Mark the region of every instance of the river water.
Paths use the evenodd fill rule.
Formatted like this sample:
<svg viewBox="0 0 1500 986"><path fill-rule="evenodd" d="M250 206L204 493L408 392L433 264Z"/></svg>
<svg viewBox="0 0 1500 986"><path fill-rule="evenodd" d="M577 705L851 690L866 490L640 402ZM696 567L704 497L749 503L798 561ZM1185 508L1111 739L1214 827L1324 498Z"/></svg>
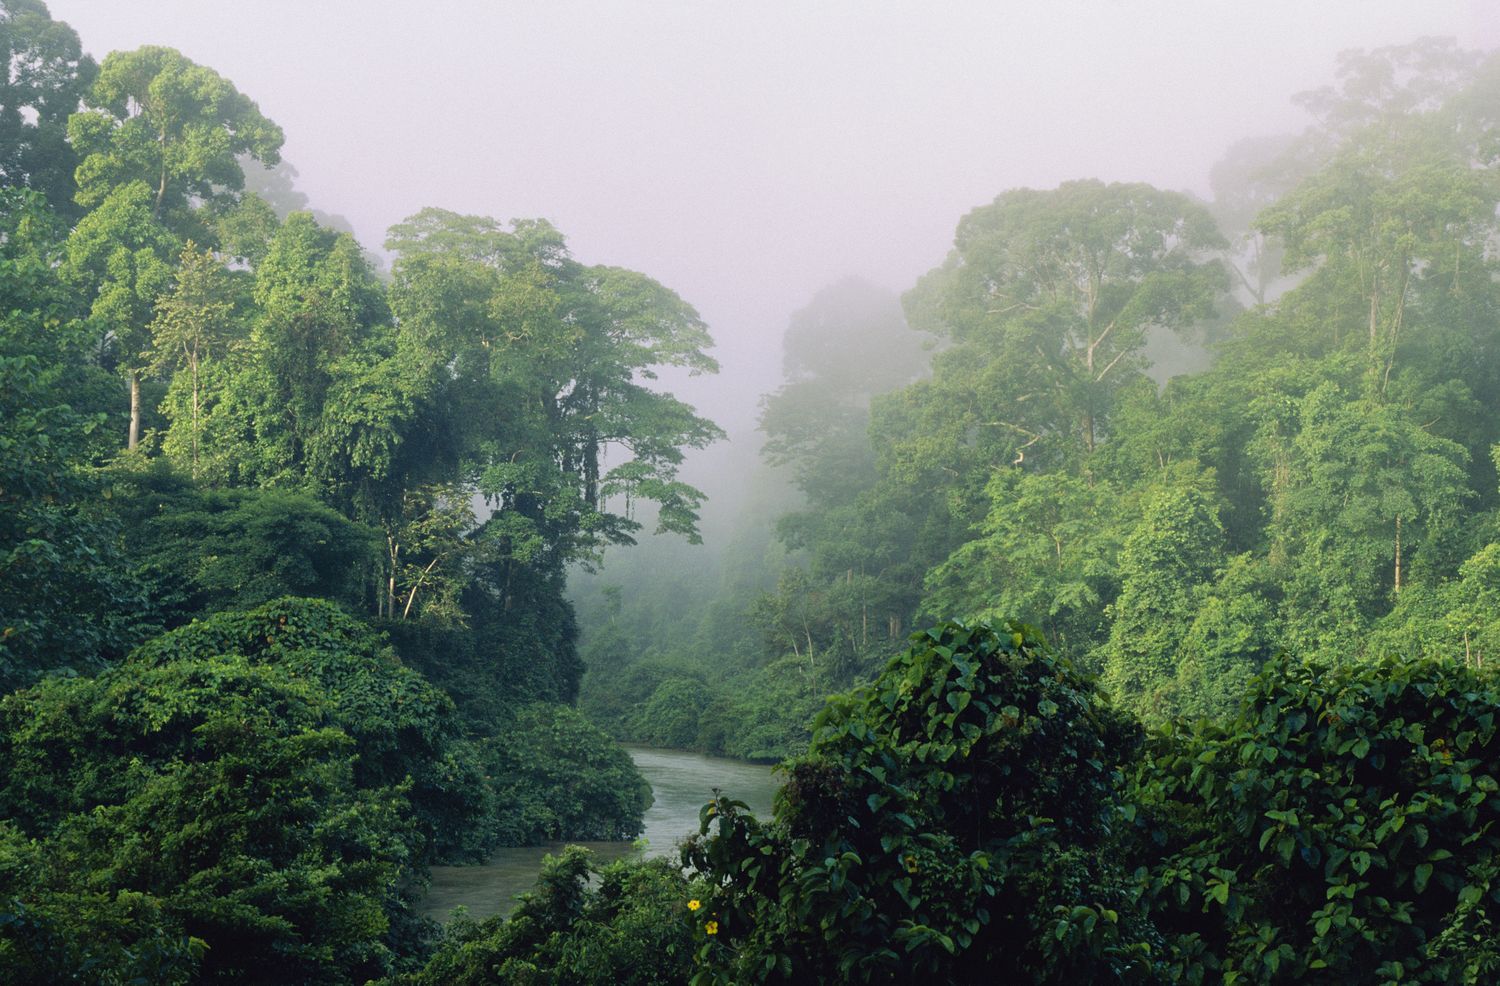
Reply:
<svg viewBox="0 0 1500 986"><path fill-rule="evenodd" d="M768 818L778 782L768 766L677 751L626 746L627 751L653 789L654 802L644 817L645 857L675 856L680 840L699 831L699 811L711 797L715 787L727 796L745 802L756 815ZM532 888L545 854L558 852L566 843L559 842L543 846L499 849L486 863L476 866L433 866L431 886L419 909L427 916L444 921L454 907L463 906L476 921L512 907L515 896ZM632 856L638 851L632 842L584 842L603 861Z"/></svg>

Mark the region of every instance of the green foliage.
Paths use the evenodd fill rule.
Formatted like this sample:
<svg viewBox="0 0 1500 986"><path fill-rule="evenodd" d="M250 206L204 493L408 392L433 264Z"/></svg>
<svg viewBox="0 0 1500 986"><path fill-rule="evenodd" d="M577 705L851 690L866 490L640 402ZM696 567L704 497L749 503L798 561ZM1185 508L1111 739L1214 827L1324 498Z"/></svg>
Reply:
<svg viewBox="0 0 1500 986"><path fill-rule="evenodd" d="M1177 954L1176 982L1473 983L1492 981L1500 962L1489 936L1498 904L1495 765L1500 746L1495 712L1500 696L1490 678L1451 662L1386 658L1366 663L1275 661L1252 683L1237 716L1225 722L1176 727L1154 739L1126 795L1152 915Z"/></svg>
<svg viewBox="0 0 1500 986"><path fill-rule="evenodd" d="M651 693L644 703L634 710L629 730L630 737L647 744L660 747L680 749L693 749L699 746L705 687L703 681L685 676L674 676L662 682Z"/></svg>
<svg viewBox="0 0 1500 986"><path fill-rule="evenodd" d="M943 361L937 369L968 377L987 371L1004 373L1007 385L987 399L989 418L975 421L991 446L1010 447L1012 455L1030 450L1032 459L1091 453L1107 435L1115 394L1132 380L1149 327L1184 329L1212 314L1214 300L1225 284L1224 271L1208 254L1225 243L1207 212L1183 196L1145 186L1075 180L1053 191L1013 190L961 220L953 251L943 265L925 276L905 300L909 317L915 326L956 341L979 366Z"/></svg>
<svg viewBox="0 0 1500 986"><path fill-rule="evenodd" d="M668 289L639 273L617 268L583 266L569 257L562 236L544 221L517 221L509 231L493 220L428 208L393 228L386 246L398 253L392 297L403 344L418 349L435 381L454 401L453 429L467 466L495 510L485 527L501 565L543 569L591 556L608 543L629 543L639 524L608 506L611 499L656 503L658 529L697 538L697 510L703 494L675 478L685 448L703 448L723 432L670 395L646 387L661 367L680 367L692 374L717 371L717 364L702 351L712 344L698 313ZM506 416L464 415L463 410L499 405L512 409ZM605 456L613 447L629 451L621 463L605 469Z"/></svg>
<svg viewBox="0 0 1500 986"><path fill-rule="evenodd" d="M61 279L89 299L89 313L102 349L108 349L116 364L135 373L149 364L150 326L157 298L171 286L171 263L181 249L176 238L156 220L151 211L151 189L139 180L110 189L93 209L77 223L67 240L66 254L60 269Z"/></svg>
<svg viewBox="0 0 1500 986"><path fill-rule="evenodd" d="M709 876L715 890L703 903L697 982L878 982L898 978L953 982L1074 982L1149 978L1151 933L1132 912L1123 872L1114 859L1108 822L1120 766L1139 744L1136 729L1109 709L1087 679L1045 650L1033 632L1015 623L1003 629L948 623L921 634L868 688L833 700L818 721L809 755L787 766L788 778L773 822L758 822L725 796L704 807L702 836L685 851L685 859Z"/></svg>
<svg viewBox="0 0 1500 986"><path fill-rule="evenodd" d="M737 673L732 680L712 679L690 666L642 661L609 678L608 689L585 689L581 707L608 732L630 742L769 763L805 753L811 735L809 725L826 698L826 675L810 674L807 662L790 654L761 667Z"/></svg>
<svg viewBox="0 0 1500 986"><path fill-rule="evenodd" d="M204 952L204 942L184 936L164 914L159 900L135 891L108 892L62 889L42 884L41 857L36 846L8 822L0 822L0 985L27 986L37 983L74 982L100 986L131 986L138 983L184 986L193 981Z"/></svg>
<svg viewBox="0 0 1500 986"><path fill-rule="evenodd" d="M636 770L629 756L593 724L569 706L535 703L521 707L497 734L480 745L486 771L495 788L498 812L496 824L501 845L529 845L551 840L593 840L632 839L640 833L642 815L651 802L651 789Z"/></svg>
<svg viewBox="0 0 1500 986"><path fill-rule="evenodd" d="M1197 613L1203 586L1213 580L1216 562L1223 556L1223 533L1213 501L1201 483L1162 488L1150 498L1135 529L1127 536L1119 558L1121 592L1114 604L1109 640L1103 648L1104 686L1126 706L1136 710L1146 719L1160 719L1175 710L1180 699L1171 692L1185 635Z"/></svg>
<svg viewBox="0 0 1500 986"><path fill-rule="evenodd" d="M602 986L663 986L685 982L690 974L694 943L694 927L687 904L694 887L670 861L661 858L644 863L620 861L598 867L584 848L570 845L558 857L546 856L535 891L526 894L509 918L496 917L479 924L459 920L450 926L434 955L422 972L394 980L388 986L479 986L497 981L520 984L596 984Z"/></svg>
<svg viewBox="0 0 1500 986"><path fill-rule="evenodd" d="M66 972L88 978L89 960L142 948L134 961L159 965L169 980L181 981L187 960L201 956L194 982L337 984L381 974L394 964L386 939L405 910L396 890L410 862L406 799L395 789L361 789L353 776L353 741L334 725L333 707L312 682L300 681L284 669L221 656L115 669L93 679L53 679L0 700L0 805L19 835L6 836L6 913L39 920L6 923L4 952L35 956L40 935L86 928L106 936L73 946L82 964ZM58 907L71 899L81 908L76 915L59 916ZM147 919L145 927L121 920L132 912Z"/></svg>
<svg viewBox="0 0 1500 986"><path fill-rule="evenodd" d="M188 372L182 376L188 391L187 407L168 414L180 433L186 431L186 443L180 440L168 446L179 462L185 460L193 477L198 473L203 433L203 364L224 351L236 335L234 278L208 251L198 251L190 241L181 255L173 289L158 299L151 330L152 369L158 371L184 366Z"/></svg>
<svg viewBox="0 0 1500 986"><path fill-rule="evenodd" d="M867 435L870 398L912 382L926 364L921 337L907 328L896 299L857 279L850 278L820 290L807 306L792 315L783 340L785 384L776 392L763 398L759 428L768 437L761 453L771 466L789 466L796 484L813 505L829 506L844 503L874 483L874 455Z"/></svg>
<svg viewBox="0 0 1500 986"><path fill-rule="evenodd" d="M1043 628L1051 641L1076 653L1085 653L1102 638L1107 623L1105 609L1119 591L1118 557L1122 535L1118 518L1123 506L1121 492L1114 484L1059 474L1028 474L1016 469L998 469L986 487L990 510L974 536L928 574L924 610L994 619L1012 615Z"/></svg>
<svg viewBox="0 0 1500 986"><path fill-rule="evenodd" d="M0 687L10 689L29 682L42 672L59 669L87 670L133 643L132 611L144 604L139 586L129 575L119 550L119 526L100 505L101 486L94 475L78 464L96 421L75 413L48 384L40 364L32 357L0 357Z"/></svg>
<svg viewBox="0 0 1500 986"><path fill-rule="evenodd" d="M1464 450L1453 442L1431 435L1400 408L1366 401L1349 401L1332 382L1320 385L1295 404L1292 422L1267 419L1259 436L1268 473L1270 560L1281 569L1287 643L1308 654L1322 647L1350 652L1376 617L1389 610L1392 593L1401 591L1403 578L1410 581L1422 548L1440 540L1458 517L1468 493Z"/></svg>
<svg viewBox="0 0 1500 986"><path fill-rule="evenodd" d="M353 608L363 603L368 569L377 557L373 533L307 496L290 492L251 489L203 490L185 476L162 466L135 468L127 466L108 471L112 502L126 529L125 544L141 579L151 587L151 621L167 629L218 611L255 608L281 596L319 597Z"/></svg>
<svg viewBox="0 0 1500 986"><path fill-rule="evenodd" d="M44 194L54 210L72 212L74 189L73 173L78 157L67 142L66 124L99 70L93 59L83 53L77 33L64 22L54 21L42 0L7 0L0 8L0 49L7 69L0 78L0 186L29 188Z"/></svg>
<svg viewBox="0 0 1500 986"><path fill-rule="evenodd" d="M493 808L474 751L460 740L459 720L451 700L396 657L374 630L324 600L283 598L247 612L224 611L151 640L135 652L125 670L167 666L180 661L210 661L222 655L243 656L255 666L270 666L313 686L329 705L332 722L353 740L353 779L363 789L401 789L411 801L418 838L410 846L412 858L437 859L479 856L494 845L486 831Z"/></svg>
<svg viewBox="0 0 1500 986"><path fill-rule="evenodd" d="M78 201L86 207L97 207L115 189L137 182L150 188L151 216L191 236L193 200L205 202L238 192L245 180L237 156L247 155L269 164L276 163L283 138L280 128L260 114L256 105L210 68L197 65L172 48L146 46L131 52L112 52L103 62L86 101L94 109L71 116L67 135L82 159L77 169Z"/></svg>
<svg viewBox="0 0 1500 986"><path fill-rule="evenodd" d="M1500 544L1490 542L1461 564L1456 577L1434 586L1418 586L1404 592L1397 606L1372 634L1366 650L1372 653L1408 652L1414 656L1434 657L1481 669L1500 652Z"/></svg>

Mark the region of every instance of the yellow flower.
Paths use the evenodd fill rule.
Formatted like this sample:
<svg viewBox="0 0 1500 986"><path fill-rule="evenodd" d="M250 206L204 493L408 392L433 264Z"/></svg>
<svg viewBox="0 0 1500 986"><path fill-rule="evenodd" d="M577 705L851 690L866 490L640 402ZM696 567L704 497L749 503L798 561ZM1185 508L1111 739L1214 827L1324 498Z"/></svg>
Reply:
<svg viewBox="0 0 1500 986"><path fill-rule="evenodd" d="M693 899L688 902L687 906L690 911L697 911L701 906L701 902L697 899Z"/></svg>
<svg viewBox="0 0 1500 986"><path fill-rule="evenodd" d="M705 924L705 930L708 935L716 935L718 931L718 922L710 920Z"/></svg>

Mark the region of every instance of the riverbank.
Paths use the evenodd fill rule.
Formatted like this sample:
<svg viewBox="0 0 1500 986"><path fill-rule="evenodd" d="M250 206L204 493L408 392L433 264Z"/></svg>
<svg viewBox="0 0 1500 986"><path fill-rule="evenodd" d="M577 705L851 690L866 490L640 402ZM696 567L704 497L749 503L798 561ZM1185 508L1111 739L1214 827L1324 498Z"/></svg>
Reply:
<svg viewBox="0 0 1500 986"><path fill-rule="evenodd" d="M626 750L652 787L654 802L644 815L642 838L636 841L572 843L586 846L606 861L639 853L645 858L674 855L681 840L697 832L701 807L710 800L715 788L744 803L758 816L769 816L778 781L770 766L680 751L627 745ZM471 866L433 866L432 882L419 910L424 916L447 921L455 907L465 907L469 916L479 920L512 907L515 896L531 888L546 854L558 852L567 842L557 842L540 846L504 848L496 851L485 863Z"/></svg>

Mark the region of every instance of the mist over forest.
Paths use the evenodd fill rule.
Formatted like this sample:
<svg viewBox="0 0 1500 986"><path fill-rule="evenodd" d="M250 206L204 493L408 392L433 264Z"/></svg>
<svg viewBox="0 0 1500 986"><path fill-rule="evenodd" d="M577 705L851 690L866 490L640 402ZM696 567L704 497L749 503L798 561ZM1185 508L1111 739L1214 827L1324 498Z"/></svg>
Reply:
<svg viewBox="0 0 1500 986"><path fill-rule="evenodd" d="M0 767L0 986L28 984L1073 983L1494 983L1500 972L1500 216L1500 16L1481 3L1217 4L765 5L737 12L685 5L258 3L220 11L187 1L0 0ZM769 813L718 779L729 766L779 789ZM646 827L667 790L691 790L663 830ZM457 885L480 886L480 910L437 904ZM498 882L518 865L532 889L516 898Z"/></svg>

